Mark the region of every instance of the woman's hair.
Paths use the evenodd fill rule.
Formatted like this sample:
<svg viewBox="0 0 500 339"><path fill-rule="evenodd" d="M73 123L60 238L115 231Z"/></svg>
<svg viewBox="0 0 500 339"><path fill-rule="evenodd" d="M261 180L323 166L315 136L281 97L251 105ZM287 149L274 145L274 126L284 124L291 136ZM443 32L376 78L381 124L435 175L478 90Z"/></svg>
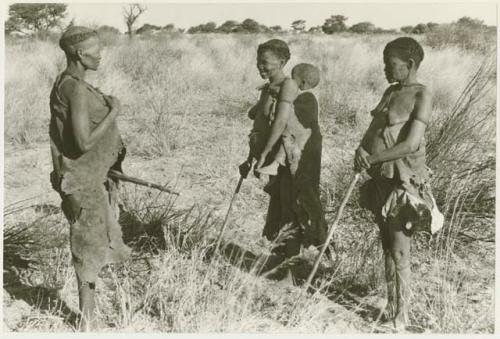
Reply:
<svg viewBox="0 0 500 339"><path fill-rule="evenodd" d="M76 45L94 36L98 36L96 31L86 27L80 26L71 26L63 33L59 41L59 45L62 50L68 55L73 55L76 50Z"/></svg>
<svg viewBox="0 0 500 339"><path fill-rule="evenodd" d="M394 40L388 43L385 47L383 53L385 61L390 55L394 55L398 57L407 62L411 59L414 59L417 69L424 58L424 52L422 47L415 39L408 37L402 37Z"/></svg>
<svg viewBox="0 0 500 339"><path fill-rule="evenodd" d="M258 48L257 53L260 54L268 50L272 52L277 56L282 59L286 62L290 59L290 51L288 46L286 42L282 40L278 39L272 39L268 41L259 45Z"/></svg>

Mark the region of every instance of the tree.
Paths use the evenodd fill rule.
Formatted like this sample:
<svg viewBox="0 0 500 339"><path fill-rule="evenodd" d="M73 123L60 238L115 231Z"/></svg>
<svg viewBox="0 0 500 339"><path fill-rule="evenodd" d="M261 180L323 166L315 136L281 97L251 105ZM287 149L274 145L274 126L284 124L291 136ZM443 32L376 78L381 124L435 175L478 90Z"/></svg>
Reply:
<svg viewBox="0 0 500 339"><path fill-rule="evenodd" d="M105 34L116 35L120 35L121 33L118 28L106 25L105 25L98 27L97 31L99 35Z"/></svg>
<svg viewBox="0 0 500 339"><path fill-rule="evenodd" d="M465 28L482 28L484 25L482 20L472 18L468 17L463 17L459 19L456 24Z"/></svg>
<svg viewBox="0 0 500 339"><path fill-rule="evenodd" d="M428 30L428 28L426 24L419 23L412 29L411 33L416 34L423 34L427 32Z"/></svg>
<svg viewBox="0 0 500 339"><path fill-rule="evenodd" d="M166 25L163 27L163 31L164 30L168 32L171 32L175 30L175 25L171 23Z"/></svg>
<svg viewBox="0 0 500 339"><path fill-rule="evenodd" d="M225 22L217 28L217 31L224 33L232 33L236 31L240 25L237 21L232 20L228 20Z"/></svg>
<svg viewBox="0 0 500 339"><path fill-rule="evenodd" d="M241 27L244 32L253 33L257 33L261 31L261 27L259 23L252 19L246 19L241 23Z"/></svg>
<svg viewBox="0 0 500 339"><path fill-rule="evenodd" d="M187 33L191 34L198 33L212 33L216 32L216 24L213 22L209 22L205 24L201 24L197 26L191 27L188 29Z"/></svg>
<svg viewBox="0 0 500 339"><path fill-rule="evenodd" d="M308 31L310 33L321 33L322 31L322 26L312 26L314 27L310 27Z"/></svg>
<svg viewBox="0 0 500 339"><path fill-rule="evenodd" d="M118 40L119 40L121 36L121 32L116 28L111 26L105 25L101 26L99 26L96 30L100 38L101 43L105 46L110 46L116 44Z"/></svg>
<svg viewBox="0 0 500 339"><path fill-rule="evenodd" d="M373 32L373 33L384 34L397 34L398 32L398 30L396 29L388 29L376 28Z"/></svg>
<svg viewBox="0 0 500 339"><path fill-rule="evenodd" d="M431 22L430 22L426 24L428 32L429 31L431 31L435 29L439 26L439 24Z"/></svg>
<svg viewBox="0 0 500 339"><path fill-rule="evenodd" d="M345 31L347 28L345 22L348 18L342 15L332 15L331 17L326 19L325 22L322 27L323 32L327 34L331 34Z"/></svg>
<svg viewBox="0 0 500 339"><path fill-rule="evenodd" d="M134 31L133 32L133 27L140 15L146 11L146 7L142 5L138 4L128 4L127 6L123 7L123 15L125 22L127 26L127 34L128 34L130 38L132 38Z"/></svg>
<svg viewBox="0 0 500 339"><path fill-rule="evenodd" d="M407 25L409 26L404 26L399 29L404 33L408 34L412 33L412 32L414 28L415 27L411 26Z"/></svg>
<svg viewBox="0 0 500 339"><path fill-rule="evenodd" d="M161 29L161 27L155 25L147 24L147 23L145 24L135 31L136 34L142 34L151 33L155 31L160 31Z"/></svg>
<svg viewBox="0 0 500 339"><path fill-rule="evenodd" d="M272 30L268 27L266 25L260 24L259 25L259 32L264 33L272 33Z"/></svg>
<svg viewBox="0 0 500 339"><path fill-rule="evenodd" d="M361 22L356 24L355 24L349 28L349 31L356 33L362 34L371 33L375 32L376 28L375 25L370 22Z"/></svg>
<svg viewBox="0 0 500 339"><path fill-rule="evenodd" d="M292 22L291 26L294 31L294 32L299 33L304 32L304 31L306 27L306 21L301 19L300 19Z"/></svg>
<svg viewBox="0 0 500 339"><path fill-rule="evenodd" d="M281 26L279 25L275 25L268 28L273 32L277 33L281 33L283 30Z"/></svg>
<svg viewBox="0 0 500 339"><path fill-rule="evenodd" d="M8 33L16 31L22 33L36 33L40 31L47 31L54 28L61 28L61 21L66 15L67 4L54 4L32 3L18 4L9 5L9 19L6 21L5 26L6 33Z"/></svg>

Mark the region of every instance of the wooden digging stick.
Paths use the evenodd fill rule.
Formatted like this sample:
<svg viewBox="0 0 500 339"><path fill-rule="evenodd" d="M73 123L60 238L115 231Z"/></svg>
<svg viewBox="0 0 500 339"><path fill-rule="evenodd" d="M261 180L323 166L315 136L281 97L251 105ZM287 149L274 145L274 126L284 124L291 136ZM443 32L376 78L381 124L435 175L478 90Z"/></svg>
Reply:
<svg viewBox="0 0 500 339"><path fill-rule="evenodd" d="M316 259L314 266L311 272L308 277L307 281L304 286L306 290L311 283L319 266L320 261L326 250L329 244L338 223L340 219L346 204L355 186L361 175L361 173L356 173L352 179L348 188L347 192L346 192L339 208L337 212L335 220L330 229L324 244L321 248L320 252Z"/></svg>
<svg viewBox="0 0 500 339"><path fill-rule="evenodd" d="M223 234L226 227L229 216L232 209L232 206L235 199L240 190L244 177L245 176L240 176L237 186L233 195L231 199L230 204L221 228L220 232L218 236L216 245L215 249L215 253L217 253L219 249Z"/></svg>
<svg viewBox="0 0 500 339"><path fill-rule="evenodd" d="M179 195L179 192L176 192L169 189L164 186L157 184L148 182L141 179L136 178L128 176L118 171L114 170L109 170L107 175L111 178L126 182L130 182L135 184L152 188L160 190L171 194L178 195Z"/></svg>

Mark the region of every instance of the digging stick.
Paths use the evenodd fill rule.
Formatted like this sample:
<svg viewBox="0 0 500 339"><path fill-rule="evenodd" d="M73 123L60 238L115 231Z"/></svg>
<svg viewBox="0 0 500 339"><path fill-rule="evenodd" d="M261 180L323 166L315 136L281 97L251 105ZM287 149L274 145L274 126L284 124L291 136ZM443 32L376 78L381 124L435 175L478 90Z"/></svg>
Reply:
<svg viewBox="0 0 500 339"><path fill-rule="evenodd" d="M126 182L134 183L135 184L152 188L160 190L171 194L178 195L179 195L179 192L176 192L169 189L164 186L157 184L148 182L141 179L136 178L128 176L118 171L114 170L109 170L108 175L111 178Z"/></svg>
<svg viewBox="0 0 500 339"><path fill-rule="evenodd" d="M319 266L320 261L328 246L338 223L340 219L346 204L355 186L361 175L361 173L356 173L352 179L348 188L347 192L346 192L336 215L334 222L330 228L326 239L324 244L321 248L320 252L317 257L315 263L311 272L308 277L307 281L304 286L306 290L311 283Z"/></svg>
<svg viewBox="0 0 500 339"><path fill-rule="evenodd" d="M230 202L229 207L225 216L220 232L218 236L216 245L215 249L215 253L217 253L220 246L220 245L224 231L226 227L227 223L232 207L234 201L236 197L240 190L244 178L245 177L241 175L235 190L233 194Z"/></svg>

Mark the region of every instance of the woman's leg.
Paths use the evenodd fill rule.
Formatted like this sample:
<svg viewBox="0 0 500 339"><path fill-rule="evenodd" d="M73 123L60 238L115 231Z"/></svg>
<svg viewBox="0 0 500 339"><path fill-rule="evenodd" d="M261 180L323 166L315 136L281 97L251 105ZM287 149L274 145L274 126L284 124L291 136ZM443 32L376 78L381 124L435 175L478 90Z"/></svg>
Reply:
<svg viewBox="0 0 500 339"><path fill-rule="evenodd" d="M395 316L397 312L397 299L396 284L397 286L396 277L396 271L395 264L392 253L392 245L394 241L392 238L392 233L383 225L379 225L383 251L384 255L385 272L385 276L387 287L387 299L386 314L387 318L392 320Z"/></svg>
<svg viewBox="0 0 500 339"><path fill-rule="evenodd" d="M409 283L411 274L410 263L410 250L411 238L404 229L402 224L394 233L394 240L392 248L392 254L396 270L397 292L397 312L394 319L395 325L398 328L405 327L408 323L408 313Z"/></svg>
<svg viewBox="0 0 500 339"><path fill-rule="evenodd" d="M409 293L409 282L411 273L410 266L410 245L411 237L403 230L403 226L396 226L384 225L381 229L382 242L385 260L385 274L387 285L387 315L397 329L402 329L408 324L408 318L407 309Z"/></svg>
<svg viewBox="0 0 500 339"><path fill-rule="evenodd" d="M266 237L270 241L274 240L278 234L280 229L281 211L281 204L279 182L279 176L278 181L274 183L270 188L268 192L270 196L269 204L266 216L266 220L262 235Z"/></svg>
<svg viewBox="0 0 500 339"><path fill-rule="evenodd" d="M319 189L314 188L310 183L302 183L297 199L297 212L299 221L303 226L305 234L305 242L309 245L321 246L325 243L327 235L327 225L324 214L323 208L321 202Z"/></svg>
<svg viewBox="0 0 500 339"><path fill-rule="evenodd" d="M82 281L77 277L79 297L79 306L81 313L81 317L80 321L78 325L78 329L82 332L87 332L91 330L95 327L96 318L95 295L95 282Z"/></svg>
<svg viewBox="0 0 500 339"><path fill-rule="evenodd" d="M282 167L280 168L281 174L280 188L281 206L281 225L280 229L282 229L286 226L291 231L290 235L285 242L286 252L286 257L289 258L294 256L300 253L300 249L302 242L302 231L298 219L295 206L296 202L296 197L294 187L294 182L289 168Z"/></svg>

